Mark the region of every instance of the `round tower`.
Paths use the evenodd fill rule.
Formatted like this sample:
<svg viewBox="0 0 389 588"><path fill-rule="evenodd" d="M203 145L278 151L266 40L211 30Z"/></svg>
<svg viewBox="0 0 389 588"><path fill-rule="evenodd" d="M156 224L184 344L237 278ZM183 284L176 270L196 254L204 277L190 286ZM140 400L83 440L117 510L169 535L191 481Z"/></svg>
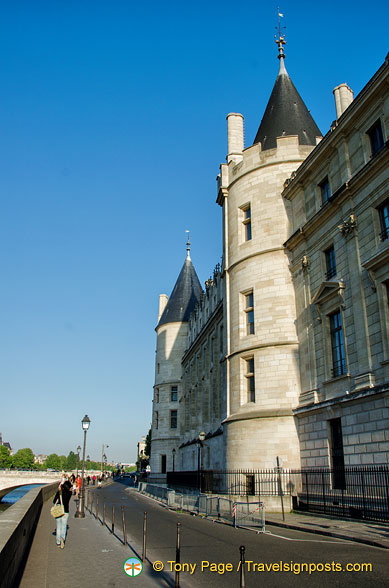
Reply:
<svg viewBox="0 0 389 588"><path fill-rule="evenodd" d="M168 471L172 471L174 458L173 449L177 450L179 445L180 423L180 404L182 369L181 362L187 345L188 323L189 317L200 298L202 290L200 283L190 257L189 240L187 246L187 256L169 300L165 294L160 295L158 324L156 328L157 339L156 346L155 380L154 389L150 465L151 474L150 479L154 477L160 478Z"/></svg>
<svg viewBox="0 0 389 588"><path fill-rule="evenodd" d="M280 68L272 93L253 145L245 149L243 145L243 120L236 113L228 116L228 147L227 164L223 164L219 180L218 202L223 208L224 242L224 263L226 275L226 321L228 343L227 358L227 417L224 423L227 468L273 468L277 456L281 457L284 467L299 467L298 439L293 413L299 398L298 345L295 323L296 315L293 285L283 244L287 237L287 217L281 193L285 181L308 155L316 144L320 132L285 69L283 48L284 38L278 39Z"/></svg>

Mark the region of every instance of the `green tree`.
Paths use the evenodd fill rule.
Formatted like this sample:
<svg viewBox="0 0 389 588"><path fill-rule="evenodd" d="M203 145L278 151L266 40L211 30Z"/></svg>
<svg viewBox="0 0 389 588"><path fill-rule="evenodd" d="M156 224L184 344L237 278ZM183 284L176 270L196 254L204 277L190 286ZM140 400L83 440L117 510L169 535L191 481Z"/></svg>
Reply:
<svg viewBox="0 0 389 588"><path fill-rule="evenodd" d="M60 463L60 470L65 470L66 468L67 459L65 455L61 455L60 457L59 455Z"/></svg>
<svg viewBox="0 0 389 588"><path fill-rule="evenodd" d="M67 471L76 470L78 457L73 451L70 451L68 456L66 460L65 468Z"/></svg>
<svg viewBox="0 0 389 588"><path fill-rule="evenodd" d="M149 431L146 437L145 444L144 454L149 458L150 458L151 452L151 429L149 429Z"/></svg>
<svg viewBox="0 0 389 588"><path fill-rule="evenodd" d="M46 468L48 468L56 470L60 470L61 468L61 462L60 457L56 454L54 453L47 456L45 463Z"/></svg>
<svg viewBox="0 0 389 588"><path fill-rule="evenodd" d="M34 465L34 454L30 448L24 448L17 451L13 458L13 465L15 468L28 469L32 469Z"/></svg>
<svg viewBox="0 0 389 588"><path fill-rule="evenodd" d="M0 448L0 468L9 468L13 465L13 461L12 457L9 452L9 449L5 446L1 445Z"/></svg>

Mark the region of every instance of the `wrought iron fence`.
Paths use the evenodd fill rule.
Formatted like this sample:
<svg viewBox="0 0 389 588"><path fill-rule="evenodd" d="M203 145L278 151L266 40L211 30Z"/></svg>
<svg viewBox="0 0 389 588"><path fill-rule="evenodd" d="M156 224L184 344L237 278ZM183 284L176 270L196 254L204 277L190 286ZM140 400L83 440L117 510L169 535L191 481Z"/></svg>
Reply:
<svg viewBox="0 0 389 588"><path fill-rule="evenodd" d="M297 470L276 469L260 470L237 470L167 472L167 487L187 491L195 491L209 494L247 496L256 496L260 499L267 496L289 495L293 497L294 509L339 516L381 521L389 521L389 465L380 466L346 466L342 468L309 468Z"/></svg>
<svg viewBox="0 0 389 588"><path fill-rule="evenodd" d="M226 495L249 496L271 496L283 494L294 495L297 491L297 486L300 480L293 470L281 470L279 471L275 468L266 470L237 470L233 471L227 470L167 472L167 485L172 488L187 488L196 489L203 493Z"/></svg>
<svg viewBox="0 0 389 588"><path fill-rule="evenodd" d="M372 520L389 521L389 466L382 466L347 466L343 468L318 468L301 470L301 491L298 495L298 509L312 512Z"/></svg>

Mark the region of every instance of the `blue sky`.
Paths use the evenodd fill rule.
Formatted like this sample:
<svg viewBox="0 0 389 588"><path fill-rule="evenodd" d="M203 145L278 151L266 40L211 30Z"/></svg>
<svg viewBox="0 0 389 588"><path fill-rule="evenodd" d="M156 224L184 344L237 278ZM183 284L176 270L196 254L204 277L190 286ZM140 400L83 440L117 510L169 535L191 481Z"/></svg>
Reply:
<svg viewBox="0 0 389 588"><path fill-rule="evenodd" d="M81 420L86 412L92 420L86 452L98 460L102 444L109 444L108 460L134 461L137 442L150 426L158 294L171 292L185 258L185 229L191 229L192 259L202 284L221 258L221 210L216 204L216 174L226 155L226 115L230 112L244 113L246 145L252 144L278 71L277 48L274 42L277 4L256 2L149 2L86 0L0 0L0 278L0 430L14 448L31 447L35 453L69 453L82 441ZM357 94L384 61L387 51L385 28L389 16L388 3L372 0L367 7L363 2L283 2L280 7L287 29L286 68L321 130L325 134L335 116L332 88L345 81Z"/></svg>

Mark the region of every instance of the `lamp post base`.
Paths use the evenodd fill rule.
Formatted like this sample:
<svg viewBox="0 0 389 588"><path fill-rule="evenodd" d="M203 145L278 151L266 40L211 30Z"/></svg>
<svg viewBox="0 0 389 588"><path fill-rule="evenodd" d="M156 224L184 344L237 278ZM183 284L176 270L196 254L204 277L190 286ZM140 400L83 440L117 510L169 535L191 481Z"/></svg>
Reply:
<svg viewBox="0 0 389 588"><path fill-rule="evenodd" d="M75 516L75 518L85 518L85 514L84 512L76 511Z"/></svg>

